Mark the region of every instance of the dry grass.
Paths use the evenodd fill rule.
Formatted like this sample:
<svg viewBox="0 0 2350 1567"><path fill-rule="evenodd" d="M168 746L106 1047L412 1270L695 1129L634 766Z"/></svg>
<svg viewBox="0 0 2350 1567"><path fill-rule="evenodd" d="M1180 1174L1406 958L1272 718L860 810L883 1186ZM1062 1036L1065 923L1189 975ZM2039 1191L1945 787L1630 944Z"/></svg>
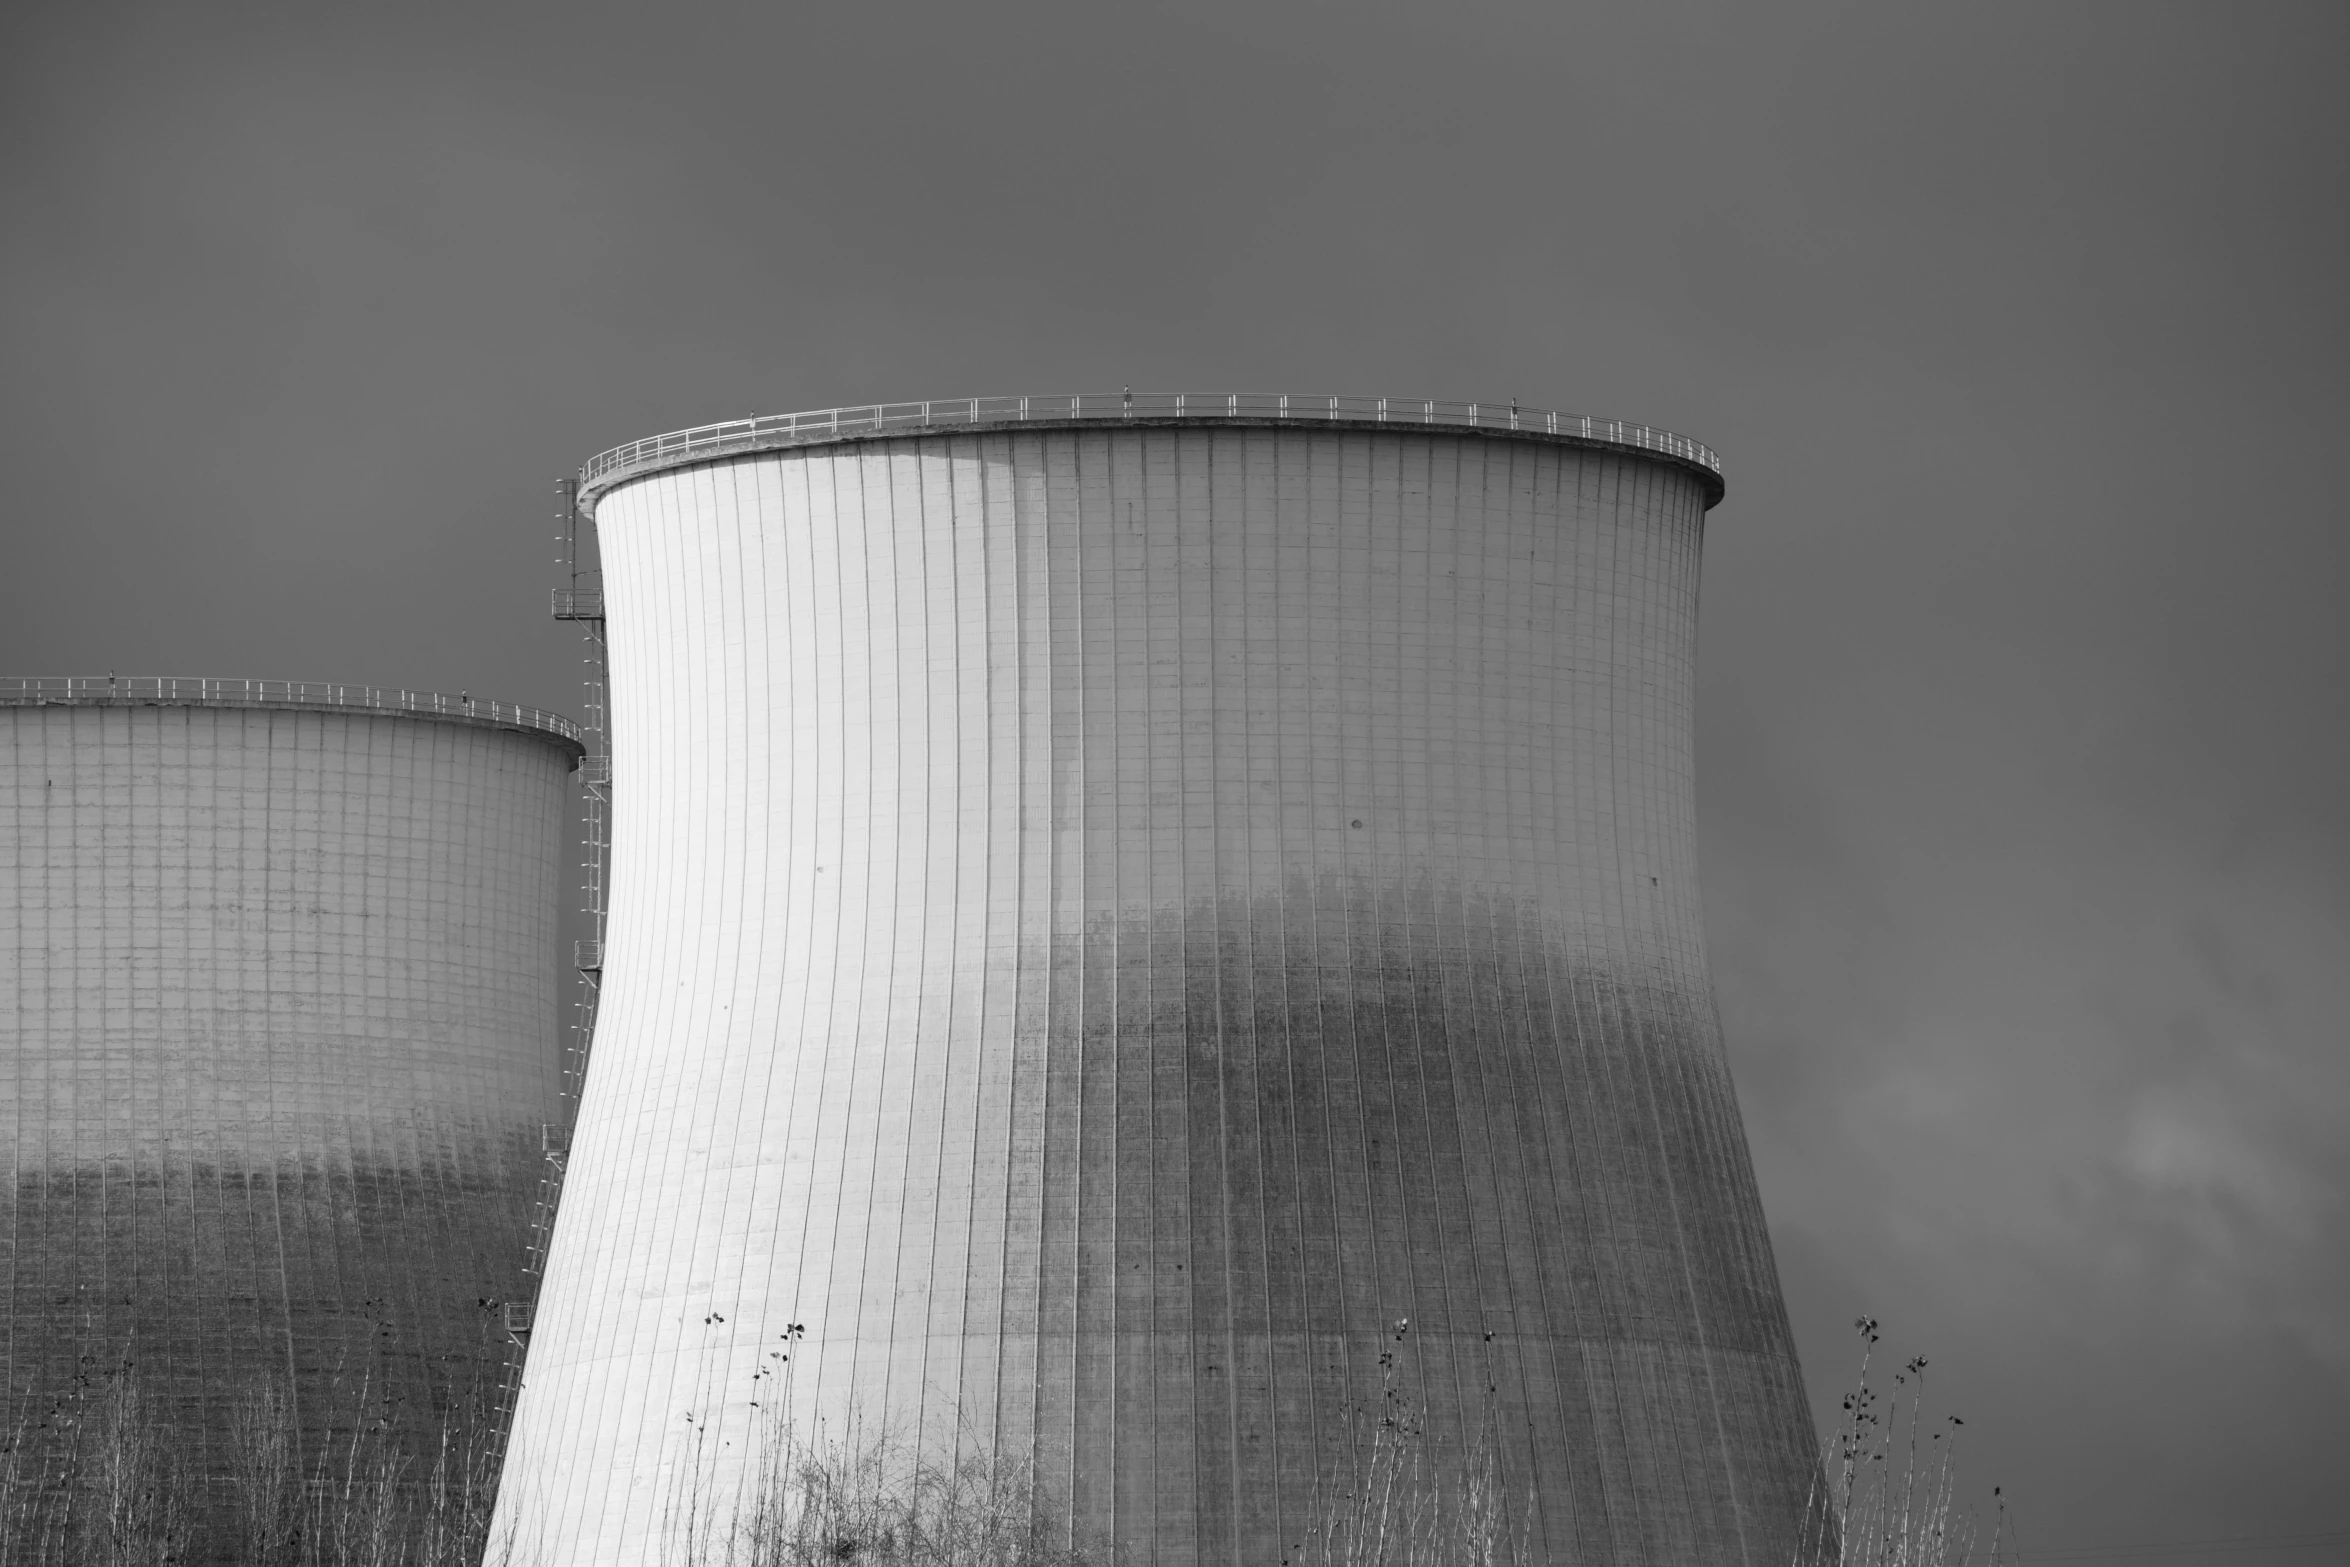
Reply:
<svg viewBox="0 0 2350 1567"><path fill-rule="evenodd" d="M177 1461L177 1448L136 1378L126 1373L86 1381L9 1436L0 1466L5 1512L0 1518L0 1567L157 1567L187 1561L191 1542L193 1487Z"/></svg>
<svg viewBox="0 0 2350 1567"><path fill-rule="evenodd" d="M1058 1499L1043 1494L1025 1457L989 1453L966 1432L954 1456L923 1452L886 1429L853 1419L829 1435L804 1438L787 1421L792 1371L788 1345L775 1351L756 1405L762 1409L738 1483L721 1483L717 1458L726 1440L705 1417L690 1418L694 1435L672 1476L660 1519L659 1567L1103 1567L1119 1560L1111 1542L1083 1539ZM1490 1399L1481 1426L1456 1444L1436 1442L1403 1387L1402 1362L1409 1326L1399 1322L1384 1356L1378 1404L1360 1410L1348 1447L1316 1489L1312 1526L1284 1561L1297 1567L1538 1567L1528 1545L1531 1499L1504 1484ZM508 1544L489 1555L494 1567L542 1567L542 1553Z"/></svg>
<svg viewBox="0 0 2350 1567"><path fill-rule="evenodd" d="M257 1384L233 1412L234 1472L209 1479L186 1471L180 1442L131 1367L89 1379L15 1440L0 1445L0 1567L159 1567L219 1563L277 1567L539 1567L533 1552L486 1546L495 1477L488 1448L448 1433L428 1462L405 1451L361 1387L335 1441L306 1454L292 1399L281 1382ZM662 1567L1105 1567L1117 1558L1108 1542L1080 1540L1060 1502L1037 1488L1031 1466L962 1444L953 1456L930 1454L860 1421L809 1440L790 1427L789 1347L775 1354L739 1491L717 1485L717 1441L699 1426L664 1505ZM1357 1411L1348 1442L1316 1489L1309 1529L1284 1560L1291 1567L1536 1567L1528 1542L1532 1500L1504 1483L1491 1400L1477 1428L1439 1442L1405 1389L1406 1323L1395 1324L1376 1404ZM1863 1318L1861 1376L1827 1445L1807 1535L1792 1567L1963 1567L1975 1558L1980 1532L1974 1515L1956 1505L1958 1417L1926 1422L1923 1357L1907 1362L1882 1394L1868 1381L1878 1325ZM2003 1510L1987 1544L1996 1559L2004 1536Z"/></svg>
<svg viewBox="0 0 2350 1567"><path fill-rule="evenodd" d="M363 1385L337 1438L306 1456L292 1398L280 1382L257 1383L231 1413L233 1470L225 1476L204 1476L187 1461L187 1450L132 1366L89 1378L15 1433L0 1450L0 1567L192 1567L223 1562L245 1567L479 1567L495 1476L488 1447L446 1429L429 1465L409 1457L385 1418L362 1418L370 1406Z"/></svg>

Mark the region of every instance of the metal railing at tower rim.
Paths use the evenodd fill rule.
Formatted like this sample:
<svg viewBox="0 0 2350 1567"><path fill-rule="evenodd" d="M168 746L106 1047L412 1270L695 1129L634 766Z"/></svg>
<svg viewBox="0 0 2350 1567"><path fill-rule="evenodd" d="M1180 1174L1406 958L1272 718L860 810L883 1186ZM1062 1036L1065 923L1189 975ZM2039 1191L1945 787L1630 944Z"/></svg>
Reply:
<svg viewBox="0 0 2350 1567"><path fill-rule="evenodd" d="M236 707L341 708L464 719L543 732L577 744L581 728L565 716L545 710L469 696L379 687L284 681L147 676L56 676L52 677L0 677L0 706L140 706L185 705Z"/></svg>
<svg viewBox="0 0 2350 1567"><path fill-rule="evenodd" d="M579 477L584 500L641 470L737 452L872 436L1051 422L1099 423L1240 420L1301 424L1388 424L1525 433L1656 454L1704 469L1719 479L1723 467L1714 451L1699 442L1652 426L1499 403L1293 394L1114 394L978 397L854 406L726 421L641 439L600 453L582 466Z"/></svg>

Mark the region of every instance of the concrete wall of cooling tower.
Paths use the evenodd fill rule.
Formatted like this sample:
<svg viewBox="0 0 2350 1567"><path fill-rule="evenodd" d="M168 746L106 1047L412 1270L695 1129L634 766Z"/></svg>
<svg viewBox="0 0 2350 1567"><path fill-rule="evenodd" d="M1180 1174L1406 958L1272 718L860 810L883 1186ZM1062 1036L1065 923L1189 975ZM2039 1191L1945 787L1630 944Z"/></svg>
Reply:
<svg viewBox="0 0 2350 1567"><path fill-rule="evenodd" d="M1485 1426L1536 1548L1558 1562L1785 1564L1812 1469L1811 1431L1708 986L1694 853L1690 703L1705 484L1684 464L1552 440L1414 431L1229 427L985 431L789 449L652 473L602 498L618 806L603 1013L500 1505L504 1521L569 1563L651 1563L673 1498L697 1488L725 1506L760 1418L889 1420L914 1443L1025 1460L1076 1526L1163 1567L1279 1562L1381 1395L1388 1353L1439 1471Z"/></svg>
<svg viewBox="0 0 2350 1567"><path fill-rule="evenodd" d="M311 1462L326 1429L387 1416L428 1455L445 1423L459 1441L485 1438L508 1347L491 1303L519 1295L542 1136L558 1090L556 921L571 843L567 773L578 747L552 734L383 713L193 704L0 706L0 1139L9 1184L0 1233L7 1430L99 1389L125 1365L215 1481L230 1471L231 1409L266 1384L291 1385Z"/></svg>

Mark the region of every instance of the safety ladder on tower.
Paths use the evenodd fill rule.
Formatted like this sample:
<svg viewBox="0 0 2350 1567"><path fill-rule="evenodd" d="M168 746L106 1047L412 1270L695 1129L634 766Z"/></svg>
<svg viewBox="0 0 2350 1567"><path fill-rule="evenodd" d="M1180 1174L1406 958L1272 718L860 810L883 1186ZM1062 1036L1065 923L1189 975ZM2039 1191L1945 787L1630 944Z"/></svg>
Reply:
<svg viewBox="0 0 2350 1567"><path fill-rule="evenodd" d="M553 618L580 623L585 636L585 672L580 737L587 748L576 769L582 796L582 908L592 934L574 943L573 958L578 980L574 1022L565 1052L557 1121L542 1127L541 1169L529 1241L523 1299L500 1303L501 1324L509 1344L498 1431L504 1435L519 1393L536 1304L567 1165L572 1127L578 1110L600 999L605 907L605 866L610 805L611 763L606 707L607 666L603 598L601 587L582 587L578 545L581 518L576 479L559 483L561 562L570 584L552 591Z"/></svg>

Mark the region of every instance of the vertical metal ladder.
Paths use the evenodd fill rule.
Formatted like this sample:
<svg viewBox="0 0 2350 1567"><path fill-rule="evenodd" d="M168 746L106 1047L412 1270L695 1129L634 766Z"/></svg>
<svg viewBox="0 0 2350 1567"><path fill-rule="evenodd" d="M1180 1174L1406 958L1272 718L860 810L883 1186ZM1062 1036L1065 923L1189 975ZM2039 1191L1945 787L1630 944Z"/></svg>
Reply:
<svg viewBox="0 0 2350 1567"><path fill-rule="evenodd" d="M606 855L610 806L611 766L606 690L608 673L602 587L583 586L578 545L583 520L577 504L578 480L559 482L559 562L570 585L552 590L552 618L580 623L585 637L584 695L579 727L586 750L576 770L582 793L583 909L593 934L574 943L573 961L578 980L574 1018L562 1068L557 1121L542 1126L541 1168L525 1265L524 1299L500 1303L500 1325L509 1344L501 1390L499 1430L502 1445L520 1389L534 1314L561 1192L600 999L606 907Z"/></svg>

